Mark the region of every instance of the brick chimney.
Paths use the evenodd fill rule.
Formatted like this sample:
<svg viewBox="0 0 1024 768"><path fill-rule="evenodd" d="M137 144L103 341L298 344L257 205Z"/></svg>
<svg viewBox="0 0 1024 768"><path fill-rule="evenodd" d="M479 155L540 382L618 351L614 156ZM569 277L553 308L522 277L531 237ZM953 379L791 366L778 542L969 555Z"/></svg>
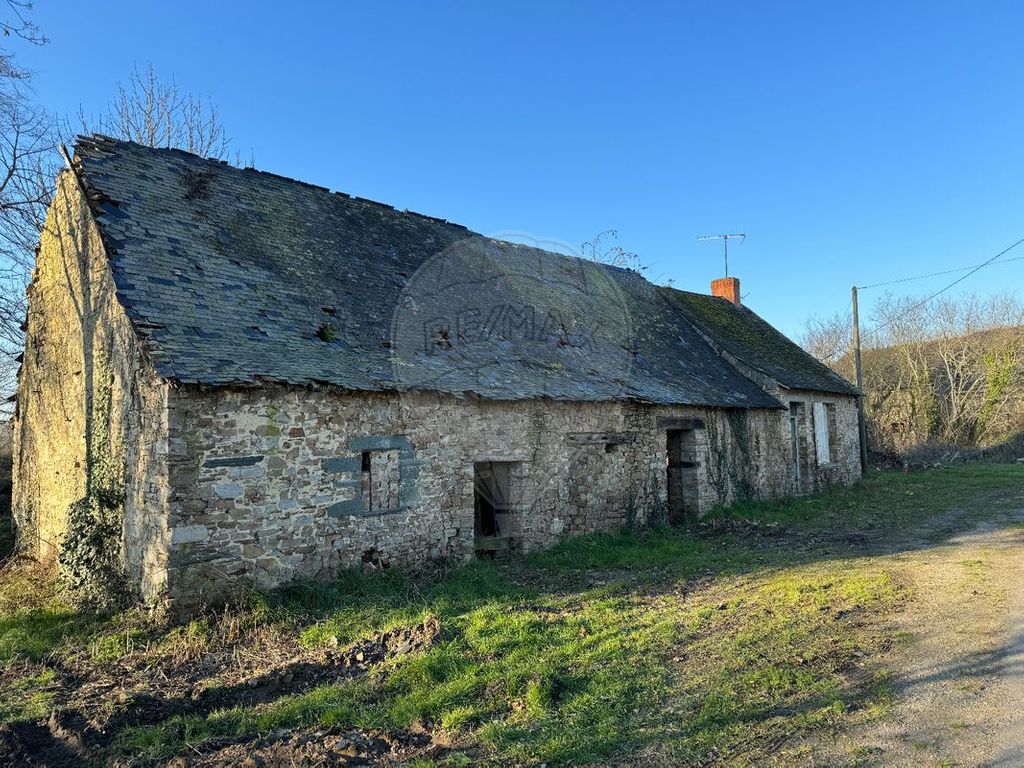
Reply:
<svg viewBox="0 0 1024 768"><path fill-rule="evenodd" d="M711 284L711 295L726 299L737 305L741 305L740 290L740 282L738 278L734 277L726 277L713 280Z"/></svg>

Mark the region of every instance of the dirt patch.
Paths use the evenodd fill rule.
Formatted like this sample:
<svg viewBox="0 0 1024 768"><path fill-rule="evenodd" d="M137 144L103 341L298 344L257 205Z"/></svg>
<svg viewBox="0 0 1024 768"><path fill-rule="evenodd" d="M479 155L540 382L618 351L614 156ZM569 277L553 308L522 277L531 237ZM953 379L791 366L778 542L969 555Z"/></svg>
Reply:
<svg viewBox="0 0 1024 768"><path fill-rule="evenodd" d="M263 739L219 746L204 754L175 758L167 763L167 768L268 768L280 766L383 766L404 764L416 758L439 758L446 752L446 748L435 744L428 734L393 734L377 731L337 731L308 729L297 732L280 732Z"/></svg>
<svg viewBox="0 0 1024 768"><path fill-rule="evenodd" d="M72 766L82 764L87 753L77 737L69 739L59 726L55 728L49 723L22 722L13 724L0 730L0 757L5 765L25 766L31 768L38 766Z"/></svg>
<svg viewBox="0 0 1024 768"><path fill-rule="evenodd" d="M431 616L411 627L399 627L373 636L342 649L328 647L300 653L290 658L280 660L256 673L247 669L241 674L235 669L230 668L209 676L202 685L172 686L172 690L158 696L144 690L128 697L115 711L104 713L104 707L94 707L91 724L98 732L114 734L126 726L150 725L176 715L206 714L214 710L237 706L247 707L267 702L280 697L304 692L321 685L335 683L365 674L373 666L394 658L422 650L434 644L442 634L437 618Z"/></svg>
<svg viewBox="0 0 1024 768"><path fill-rule="evenodd" d="M437 617L429 616L417 625L393 628L344 648L320 648L282 659L271 653L271 662L255 672L246 654L240 664L231 663L239 655L219 649L192 663L193 673L183 679L172 676L177 661L163 667L146 666L140 657L130 667L94 673L73 696L45 720L32 723L16 723L0 730L0 764L70 765L103 752L125 728L156 724L178 715L205 715L222 708L259 706L285 696L364 675L378 664L429 648L443 636ZM349 740L338 749L349 750L347 766L360 755L359 749L388 752L415 743L417 738L351 734L331 738L336 746L342 738ZM287 749L280 738L256 746L266 751L271 765L275 751ZM298 734L295 749L314 750L308 737L304 742ZM207 677L197 680L194 669L204 669ZM149 690L139 690L138 683L150 680ZM211 762L200 765L237 764ZM287 765L308 763L284 761Z"/></svg>

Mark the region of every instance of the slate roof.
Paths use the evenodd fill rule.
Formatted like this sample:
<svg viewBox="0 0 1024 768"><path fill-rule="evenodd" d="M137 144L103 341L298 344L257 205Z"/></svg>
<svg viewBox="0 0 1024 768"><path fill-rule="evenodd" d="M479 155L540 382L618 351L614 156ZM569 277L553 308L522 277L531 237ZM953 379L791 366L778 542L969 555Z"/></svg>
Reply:
<svg viewBox="0 0 1024 768"><path fill-rule="evenodd" d="M118 296L161 376L178 382L220 386L255 385L270 382L304 385L330 385L357 391L431 390L491 399L634 400L649 402L736 407L779 407L779 403L718 356L664 292L634 272L481 236L459 225L248 168L242 169L177 150L155 149L94 135L76 143L75 164L108 252Z"/></svg>
<svg viewBox="0 0 1024 768"><path fill-rule="evenodd" d="M688 292L666 289L666 299L682 311L688 319L720 347L746 364L774 379L787 388L820 391L850 395L860 394L855 386L801 348L749 309L716 297Z"/></svg>

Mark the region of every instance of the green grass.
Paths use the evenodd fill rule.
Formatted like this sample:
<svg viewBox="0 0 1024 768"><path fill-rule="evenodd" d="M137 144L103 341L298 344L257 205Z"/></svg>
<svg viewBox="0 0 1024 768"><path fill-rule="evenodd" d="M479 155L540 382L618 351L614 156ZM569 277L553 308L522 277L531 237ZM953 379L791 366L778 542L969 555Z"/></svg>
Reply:
<svg viewBox="0 0 1024 768"><path fill-rule="evenodd" d="M66 647L68 643L75 647L96 637L109 625L109 618L78 610L54 583L50 575L42 569L27 561L10 560L0 568L0 666L15 661L41 661L59 648Z"/></svg>
<svg viewBox="0 0 1024 768"><path fill-rule="evenodd" d="M247 707L176 716L152 726L128 728L118 733L112 755L162 759L218 738L248 736L304 726L377 728L398 731L420 726L442 734L460 750L449 764L602 764L628 753L669 764L721 762L756 763L781 739L804 730L885 715L893 701L891 677L869 659L890 639L878 631L878 618L888 615L907 593L862 544L847 542L850 532L880 528L897 536L952 508L964 508L969 515L987 515L1024 485L1024 468L976 466L916 474L875 473L856 487L778 503L746 503L714 516L772 526L771 535L749 537L735 527L698 526L580 537L506 565L476 562L423 582L392 570L372 575L346 573L330 584L297 584L247 605L244 615L252 627L271 623L309 647L348 643L389 628L438 616L444 637L426 651L388 662L368 676ZM202 621L157 633L123 617L90 620L71 611L56 593L21 608L2 595L18 591L5 582L0 590L0 665L75 653L97 666L152 644L154 654L217 642L218 622ZM26 679L0 714L5 719L34 716L53 703L53 679Z"/></svg>
<svg viewBox="0 0 1024 768"><path fill-rule="evenodd" d="M760 521L808 531L832 531L843 528L850 531L883 529L899 533L912 532L915 525L935 515L962 507L970 507L966 511L975 517L985 516L995 509L1020 504L1024 496L1024 466L1013 464L972 464L933 470L906 473L873 471L859 482L853 492L843 488L833 488L818 494L775 502L742 502L724 510L716 510L712 516ZM990 504L978 503L988 498Z"/></svg>
<svg viewBox="0 0 1024 768"><path fill-rule="evenodd" d="M155 758L176 753L204 740L313 724L403 730L416 723L447 731L481 746L495 762L539 761L557 764L592 762L654 744L676 759L694 760L743 747L753 735L770 733L791 720L805 726L833 719L862 704L866 692L851 689L841 673L868 641L853 627L836 622L835 613L875 608L895 601L900 594L887 575L857 563L842 568L801 567L762 577L734 577L691 599L680 599L676 592L638 596L625 589L612 596L606 587L559 595L509 585L495 567L477 564L456 573L412 608L396 597L402 587L395 583L389 597L402 623L429 612L438 615L452 637L423 654L392 664L385 674L282 699L260 709L235 709L204 716L179 717L158 725L125 733L121 749ZM306 633L307 640L338 630L343 620L335 614ZM367 626L385 626L393 622L376 615ZM352 635L350 607L342 610Z"/></svg>
<svg viewBox="0 0 1024 768"><path fill-rule="evenodd" d="M44 669L34 674L26 674L4 687L4 696L0 701L0 722L7 722L23 720L37 720L47 715L52 708L56 697L55 674L51 669Z"/></svg>

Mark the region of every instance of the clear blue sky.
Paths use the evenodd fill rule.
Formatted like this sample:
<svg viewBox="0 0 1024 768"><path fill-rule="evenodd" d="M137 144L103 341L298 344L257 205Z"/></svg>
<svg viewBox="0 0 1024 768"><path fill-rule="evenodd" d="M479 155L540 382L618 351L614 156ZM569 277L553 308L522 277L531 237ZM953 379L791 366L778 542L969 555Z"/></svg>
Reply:
<svg viewBox="0 0 1024 768"><path fill-rule="evenodd" d="M748 304L792 336L808 316L846 309L850 286L983 261L1024 235L1024 44L1024 4L1017 2L711 2L691 3L507 2L109 2L101 4L39 0L33 16L52 43L41 49L17 49L21 60L35 70L39 100L61 114L100 110L135 64L151 61L160 74L217 103L236 149L263 169L453 220L486 234L516 230L577 245L603 229L617 228L621 245L639 253L652 279L701 292L722 271L719 245L694 240L703 233L746 231L749 239L730 253L731 272L741 278ZM1019 289L1024 261L983 271L962 284L968 290ZM940 278L899 287L919 294L946 284Z"/></svg>

